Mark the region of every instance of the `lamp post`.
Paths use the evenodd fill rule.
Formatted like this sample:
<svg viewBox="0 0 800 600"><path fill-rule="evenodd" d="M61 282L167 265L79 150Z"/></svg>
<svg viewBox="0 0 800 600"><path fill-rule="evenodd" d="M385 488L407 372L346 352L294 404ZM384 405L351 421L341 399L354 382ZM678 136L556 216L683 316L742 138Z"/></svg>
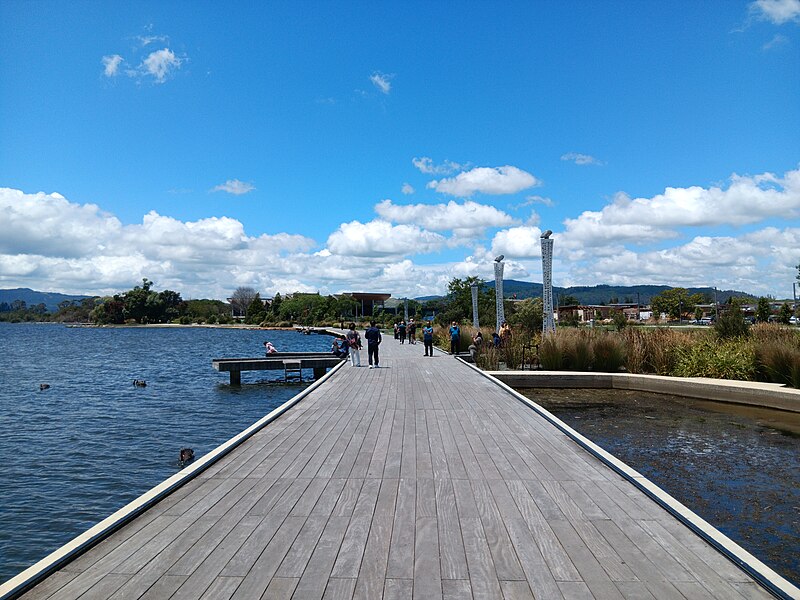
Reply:
<svg viewBox="0 0 800 600"><path fill-rule="evenodd" d="M553 234L551 230L547 230L541 236L541 247L543 270L543 334L555 333L555 324L553 316L553 299L552 276L552 266L553 240L549 237Z"/></svg>
<svg viewBox="0 0 800 600"><path fill-rule="evenodd" d="M404 298L404 319L407 324L409 318L408 309L408 298Z"/></svg>
<svg viewBox="0 0 800 600"><path fill-rule="evenodd" d="M496 321L497 331L499 332L502 324L505 320L504 314L503 293L503 275L504 265L503 263L504 255L501 254L494 259L494 264L496 299Z"/></svg>
<svg viewBox="0 0 800 600"><path fill-rule="evenodd" d="M478 301L478 286L476 283L472 283L470 287L471 289L472 306L473 316L473 325L476 330L480 329L479 328Z"/></svg>

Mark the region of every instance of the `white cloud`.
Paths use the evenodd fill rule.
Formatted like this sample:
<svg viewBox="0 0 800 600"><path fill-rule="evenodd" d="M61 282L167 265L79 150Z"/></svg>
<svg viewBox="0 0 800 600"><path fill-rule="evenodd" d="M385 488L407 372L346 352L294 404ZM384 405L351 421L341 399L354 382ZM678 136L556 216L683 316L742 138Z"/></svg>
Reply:
<svg viewBox="0 0 800 600"><path fill-rule="evenodd" d="M687 227L754 224L769 218L792 219L800 216L800 168L786 173L782 178L770 173L753 176L732 175L728 188L715 186L707 188L696 186L685 188L667 188L664 193L650 198L631 199L623 194L618 194L613 202L599 211L586 211L575 219L566 219L567 237L582 245L600 245L612 241L645 244L678 236L677 227Z"/></svg>
<svg viewBox="0 0 800 600"><path fill-rule="evenodd" d="M767 20L774 24L779 25L789 22L789 21L800 22L800 0L757 0L750 4L751 13L755 15L760 19Z"/></svg>
<svg viewBox="0 0 800 600"><path fill-rule="evenodd" d="M524 226L507 229L497 232L492 241L492 254L503 254L511 258L528 258L541 256L541 230L537 227Z"/></svg>
<svg viewBox="0 0 800 600"><path fill-rule="evenodd" d="M459 174L455 177L432 181L428 183L427 187L443 193L459 197L468 197L477 192L496 195L505 194L512 194L542 184L539 180L529 173L513 166L504 166L500 167L479 167Z"/></svg>
<svg viewBox="0 0 800 600"><path fill-rule="evenodd" d="M407 225L400 225L394 226L385 221L376 220L366 223L355 221L341 224L338 230L330 235L327 242L328 249L334 254L349 256L366 257L400 256L432 252L437 250L445 244L445 238L441 235L424 230L417 226Z"/></svg>
<svg viewBox="0 0 800 600"><path fill-rule="evenodd" d="M179 69L184 60L178 57L169 48L164 49L152 52L143 60L139 68L142 73L150 75L159 83L163 83L175 70Z"/></svg>
<svg viewBox="0 0 800 600"><path fill-rule="evenodd" d="M572 152L565 154L561 156L561 161L569 161L573 162L577 165L595 165L600 166L606 164L602 161L601 161L590 155L583 154Z"/></svg>
<svg viewBox="0 0 800 600"><path fill-rule="evenodd" d="M139 43L142 48L152 43L157 42L169 43L169 38L165 35L146 35L144 36L140 35L135 38Z"/></svg>
<svg viewBox="0 0 800 600"><path fill-rule="evenodd" d="M216 192L220 191L236 195L242 195L250 192L256 189L252 184L241 181L237 179L231 179L233 180L228 180L224 183L216 186L209 191Z"/></svg>
<svg viewBox="0 0 800 600"><path fill-rule="evenodd" d="M415 193L415 189L408 183L404 183L401 189L402 193L405 195L411 195Z"/></svg>
<svg viewBox="0 0 800 600"><path fill-rule="evenodd" d="M117 75L120 66L124 60L123 57L117 54L112 55L102 56L102 62L104 69L104 75L107 77L113 77Z"/></svg>
<svg viewBox="0 0 800 600"><path fill-rule="evenodd" d="M391 88L391 79L395 76L377 72L370 75L370 80L377 89L382 93L386 95L390 94Z"/></svg>
<svg viewBox="0 0 800 600"><path fill-rule="evenodd" d="M548 207L552 207L556 204L552 199L538 195L531 195L526 197L525 201L510 206L511 210L515 210L536 204L541 204Z"/></svg>
<svg viewBox="0 0 800 600"><path fill-rule="evenodd" d="M396 205L389 198L375 205L375 212L385 220L397 223L416 224L433 231L460 230L462 234L471 231L473 236L476 230L481 232L485 229L491 227L504 227L514 224L517 220L492 206L482 204L471 201L466 201L461 204L451 200L446 204L426 205L428 204Z"/></svg>
<svg viewBox="0 0 800 600"><path fill-rule="evenodd" d="M789 39L785 36L781 34L775 34L771 40L762 46L762 50L767 51L784 46L789 44Z"/></svg>
<svg viewBox="0 0 800 600"><path fill-rule="evenodd" d="M412 164L421 172L425 174L432 174L443 175L450 174L465 167L452 161L447 160L440 165L435 165L430 157L424 157L418 158L416 157L412 159Z"/></svg>

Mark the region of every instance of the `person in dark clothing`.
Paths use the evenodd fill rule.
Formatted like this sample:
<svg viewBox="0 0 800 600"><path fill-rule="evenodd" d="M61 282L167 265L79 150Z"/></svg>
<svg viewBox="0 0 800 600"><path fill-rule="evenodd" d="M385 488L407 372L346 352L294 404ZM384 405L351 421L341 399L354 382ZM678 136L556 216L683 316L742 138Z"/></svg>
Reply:
<svg viewBox="0 0 800 600"><path fill-rule="evenodd" d="M433 356L433 329L432 325L430 321L428 321L422 330L423 334L423 340L425 352L424 356Z"/></svg>
<svg viewBox="0 0 800 600"><path fill-rule="evenodd" d="M398 328L399 339L401 344L405 344L406 334L406 325L405 321L400 321Z"/></svg>
<svg viewBox="0 0 800 600"><path fill-rule="evenodd" d="M410 344L416 344L416 338L415 340L416 334L417 325L412 318L410 320L407 326L407 333L408 339Z"/></svg>
<svg viewBox="0 0 800 600"><path fill-rule="evenodd" d="M371 321L370 326L366 331L364 337L367 341L368 357L369 368L379 368L379 354L378 349L382 339L382 337L379 329L376 325L375 321Z"/></svg>

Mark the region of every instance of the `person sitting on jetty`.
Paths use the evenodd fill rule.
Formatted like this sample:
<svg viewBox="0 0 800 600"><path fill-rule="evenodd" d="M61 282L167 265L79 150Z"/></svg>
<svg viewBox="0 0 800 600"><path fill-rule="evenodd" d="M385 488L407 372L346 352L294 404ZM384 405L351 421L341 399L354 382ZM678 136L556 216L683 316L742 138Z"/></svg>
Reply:
<svg viewBox="0 0 800 600"><path fill-rule="evenodd" d="M342 358L346 358L348 355L348 344L346 338L342 336L334 338L331 349L332 353L337 357Z"/></svg>
<svg viewBox="0 0 800 600"><path fill-rule="evenodd" d="M278 352L276 348L274 346L270 341L266 341L265 343L264 341L265 350L265 354L269 355L270 354L274 354Z"/></svg>

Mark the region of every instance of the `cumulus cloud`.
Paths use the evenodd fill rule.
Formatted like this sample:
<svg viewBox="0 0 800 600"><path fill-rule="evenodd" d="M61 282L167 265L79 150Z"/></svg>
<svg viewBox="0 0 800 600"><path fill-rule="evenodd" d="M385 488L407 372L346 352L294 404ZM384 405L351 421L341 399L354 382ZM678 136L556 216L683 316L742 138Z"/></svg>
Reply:
<svg viewBox="0 0 800 600"><path fill-rule="evenodd" d="M528 258L541 256L541 240L540 242L541 231L538 227L526 226L523 226L502 230L496 233L492 241L492 253L497 254L503 254L511 258Z"/></svg>
<svg viewBox="0 0 800 600"><path fill-rule="evenodd" d="M124 60L122 56L115 54L102 57L102 62L104 69L104 75L107 77L113 77L117 75L120 67Z"/></svg>
<svg viewBox="0 0 800 600"><path fill-rule="evenodd" d="M140 71L153 77L157 83L164 83L168 77L176 70L180 68L184 60L178 57L168 47L151 53L141 62Z"/></svg>
<svg viewBox="0 0 800 600"><path fill-rule="evenodd" d="M412 159L412 164L421 172L425 174L429 174L444 175L453 173L465 167L457 163L447 160L443 163L439 165L434 164L432 159L428 157L424 157L418 158L416 157Z"/></svg>
<svg viewBox="0 0 800 600"><path fill-rule="evenodd" d="M577 165L595 165L599 166L605 164L593 156L574 152L570 152L561 156L561 161L568 161L573 162Z"/></svg>
<svg viewBox="0 0 800 600"><path fill-rule="evenodd" d="M494 195L507 194L513 194L541 184L539 180L529 173L516 167L507 165L500 167L479 167L459 174L455 177L432 181L427 184L428 188L450 195L461 197L468 197L477 192Z"/></svg>
<svg viewBox="0 0 800 600"><path fill-rule="evenodd" d="M220 191L236 195L242 195L250 192L256 189L252 184L243 182L237 179L231 179L233 180L228 180L224 183L216 186L209 191L214 192L218 192Z"/></svg>
<svg viewBox="0 0 800 600"><path fill-rule="evenodd" d="M405 195L410 195L415 193L415 189L408 183L404 183L401 189L401 192Z"/></svg>
<svg viewBox="0 0 800 600"><path fill-rule="evenodd" d="M800 22L800 0L757 0L749 5L751 13L758 18L769 21L774 24L779 25L792 21L796 22Z"/></svg>
<svg viewBox="0 0 800 600"><path fill-rule="evenodd" d="M370 80L377 89L382 93L386 95L390 94L391 88L391 80L395 75L389 75L378 72L374 72L370 77Z"/></svg>
<svg viewBox="0 0 800 600"><path fill-rule="evenodd" d="M389 198L375 205L375 212L385 220L397 223L416 224L423 225L426 229L435 231L459 230L462 234L468 231L481 231L490 227L505 227L515 223L515 219L492 206L482 204L471 201L466 201L461 204L451 200L446 204L429 205L425 204L401 205L394 204Z"/></svg>
<svg viewBox="0 0 800 600"><path fill-rule="evenodd" d="M677 227L690 227L727 225L738 226L757 223L771 217L787 218L791 219L800 216L800 169L786 172L782 178L770 173L751 176L733 175L727 188L716 186L709 187L667 188L663 193L650 198L631 199L624 194L617 194L612 203L606 206L600 211L586 211L577 218L564 220L568 236L585 245L600 245L612 240L645 244L678 236Z"/></svg>
<svg viewBox="0 0 800 600"><path fill-rule="evenodd" d="M407 225L399 225L395 226L386 221L376 220L366 223L355 221L341 224L338 230L330 235L327 242L328 249L334 254L362 257L401 256L412 254L427 253L437 250L445 244L445 238L438 234L424 230L417 226Z"/></svg>

